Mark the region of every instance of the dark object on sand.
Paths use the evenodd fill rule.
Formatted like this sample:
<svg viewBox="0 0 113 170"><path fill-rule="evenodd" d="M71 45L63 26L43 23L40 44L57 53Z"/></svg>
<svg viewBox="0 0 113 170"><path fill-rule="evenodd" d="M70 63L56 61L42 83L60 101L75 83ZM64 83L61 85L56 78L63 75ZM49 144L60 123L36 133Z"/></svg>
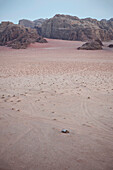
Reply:
<svg viewBox="0 0 113 170"><path fill-rule="evenodd" d="M103 45L101 41L98 39L97 40L93 40L84 44L80 47L78 47L78 50L101 50Z"/></svg>
<svg viewBox="0 0 113 170"><path fill-rule="evenodd" d="M111 44L107 47L112 48L113 48L113 44Z"/></svg>
<svg viewBox="0 0 113 170"><path fill-rule="evenodd" d="M62 131L60 132L64 133L68 133L70 132L66 129L62 129Z"/></svg>

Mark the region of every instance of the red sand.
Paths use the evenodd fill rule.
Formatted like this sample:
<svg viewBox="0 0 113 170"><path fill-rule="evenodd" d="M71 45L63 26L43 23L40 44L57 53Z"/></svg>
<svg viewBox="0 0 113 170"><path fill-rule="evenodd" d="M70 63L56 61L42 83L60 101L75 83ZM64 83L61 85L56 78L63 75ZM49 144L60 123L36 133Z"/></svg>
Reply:
<svg viewBox="0 0 113 170"><path fill-rule="evenodd" d="M113 170L113 50L106 46L110 43L105 43L104 49L99 51L85 51L77 50L77 47L81 46L84 42L77 42L57 40L52 40L48 39L48 44L40 44L36 43L29 46L29 48L21 50L16 50L5 47L0 47L0 170ZM63 128L69 129L70 133L66 134L60 133Z"/></svg>

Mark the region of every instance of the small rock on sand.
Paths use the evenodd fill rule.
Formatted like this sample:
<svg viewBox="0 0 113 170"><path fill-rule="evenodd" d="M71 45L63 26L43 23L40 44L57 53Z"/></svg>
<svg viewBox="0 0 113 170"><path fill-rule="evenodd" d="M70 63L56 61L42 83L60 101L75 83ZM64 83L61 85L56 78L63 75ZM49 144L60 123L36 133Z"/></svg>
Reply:
<svg viewBox="0 0 113 170"><path fill-rule="evenodd" d="M68 133L70 132L66 129L62 129L62 131L60 132L64 133Z"/></svg>

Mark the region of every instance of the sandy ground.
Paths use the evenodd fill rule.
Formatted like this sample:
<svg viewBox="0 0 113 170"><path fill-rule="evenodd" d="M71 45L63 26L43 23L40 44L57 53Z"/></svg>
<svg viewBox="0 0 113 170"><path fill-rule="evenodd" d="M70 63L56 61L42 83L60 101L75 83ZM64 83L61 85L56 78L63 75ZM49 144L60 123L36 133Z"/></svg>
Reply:
<svg viewBox="0 0 113 170"><path fill-rule="evenodd" d="M97 51L80 51L75 48L79 47L83 42L74 42L58 40L48 40L48 44L32 44L28 49L16 50L5 47L0 47L0 170L113 170L113 49L108 48L106 42L103 50ZM60 133L63 128L68 129L70 133L66 134Z"/></svg>

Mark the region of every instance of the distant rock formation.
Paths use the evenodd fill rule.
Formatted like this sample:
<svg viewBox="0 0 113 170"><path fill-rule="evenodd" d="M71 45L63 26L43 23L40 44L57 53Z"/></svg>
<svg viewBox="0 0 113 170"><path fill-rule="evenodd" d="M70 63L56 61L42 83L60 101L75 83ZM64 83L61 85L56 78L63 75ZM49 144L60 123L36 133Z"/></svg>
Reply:
<svg viewBox="0 0 113 170"><path fill-rule="evenodd" d="M113 40L113 18L109 20L102 19L104 20L99 21L95 19L90 18L80 19L79 18L75 16L63 15L58 14L42 23L41 29L40 31L42 36L49 38L59 39L68 40L72 40L83 41L92 40L96 38L98 38L103 41Z"/></svg>
<svg viewBox="0 0 113 170"><path fill-rule="evenodd" d="M36 33L38 32L35 29L27 28L23 26L17 25L10 22L2 22L0 25L0 45L2 46L6 46L4 45L17 49L23 48L21 49L27 48L27 46L31 43L38 42L43 43L48 42Z"/></svg>
<svg viewBox="0 0 113 170"><path fill-rule="evenodd" d="M42 24L48 19L41 19L43 18L39 19L33 21L35 25L34 28L38 31L36 32L40 35L42 35L42 28L41 30Z"/></svg>
<svg viewBox="0 0 113 170"><path fill-rule="evenodd" d="M78 50L101 50L103 45L101 41L98 39L97 40L93 40L84 44L80 47L79 46Z"/></svg>
<svg viewBox="0 0 113 170"><path fill-rule="evenodd" d="M58 14L53 17L54 18L46 19L39 19L32 21L24 19L19 21L19 25L21 25L27 27L34 28L36 29L38 34L44 37L49 38L57 39L82 41L94 40L95 38L99 38L100 40L105 41L113 40L113 18L112 18L109 20L103 19L100 21L91 18L79 19L77 16L63 15Z"/></svg>
<svg viewBox="0 0 113 170"><path fill-rule="evenodd" d="M42 25L47 19L40 18L40 19L35 20L33 21L25 19L19 20L19 23L18 24L23 26L33 28L37 27L41 27Z"/></svg>
<svg viewBox="0 0 113 170"><path fill-rule="evenodd" d="M39 19L32 21L25 19L19 20L19 24L18 22L19 25L27 27L36 29L38 34L41 35L42 35L42 28L41 30L42 24L48 19L39 18L41 19Z"/></svg>
<svg viewBox="0 0 113 170"><path fill-rule="evenodd" d="M40 18L40 19L35 20L33 21L35 26L36 28L36 26L41 27L42 25L47 19Z"/></svg>
<svg viewBox="0 0 113 170"><path fill-rule="evenodd" d="M35 23L32 21L25 19L21 19L23 20L19 20L19 25L27 27L34 28L35 27Z"/></svg>

